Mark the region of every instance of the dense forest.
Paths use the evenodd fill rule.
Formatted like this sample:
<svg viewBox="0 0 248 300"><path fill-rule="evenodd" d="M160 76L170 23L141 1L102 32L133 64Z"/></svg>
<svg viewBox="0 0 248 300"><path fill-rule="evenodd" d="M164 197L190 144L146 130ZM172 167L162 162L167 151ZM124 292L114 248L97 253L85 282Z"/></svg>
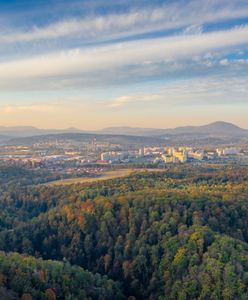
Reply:
<svg viewBox="0 0 248 300"><path fill-rule="evenodd" d="M78 184L67 186L33 186L10 185L1 190L0 199L0 275L0 299L9 299L143 299L159 300L172 299L248 299L248 167L235 166L180 165L167 167L163 172L137 172L129 177L93 183Z"/></svg>
<svg viewBox="0 0 248 300"><path fill-rule="evenodd" d="M26 186L38 184L42 183L63 178L63 177L55 173L52 173L46 169L34 170L28 169L24 167L16 166L5 166L0 164L0 191L1 191L12 188L12 190L14 190L19 186Z"/></svg>

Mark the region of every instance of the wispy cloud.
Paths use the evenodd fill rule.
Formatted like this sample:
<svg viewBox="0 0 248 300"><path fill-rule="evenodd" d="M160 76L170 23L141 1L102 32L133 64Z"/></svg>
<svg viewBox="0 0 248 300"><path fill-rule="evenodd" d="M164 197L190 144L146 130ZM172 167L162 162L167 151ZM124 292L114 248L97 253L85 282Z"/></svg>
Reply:
<svg viewBox="0 0 248 300"><path fill-rule="evenodd" d="M187 27L183 30L183 34L188 35L198 34L202 34L203 32L203 25L201 24L193 24L195 25L191 25Z"/></svg>
<svg viewBox="0 0 248 300"><path fill-rule="evenodd" d="M133 98L129 96L121 96L115 99L109 104L106 105L109 107L111 107L116 108L121 107L130 102L132 102Z"/></svg>
<svg viewBox="0 0 248 300"><path fill-rule="evenodd" d="M109 103L105 105L108 107L117 109L121 109L126 106L132 106L132 108L136 107L139 109L145 105L151 106L152 105L157 105L166 107L176 105L176 106L181 105L185 106L192 105L206 105L243 103L248 105L248 101L247 97L248 91L248 77L242 78L225 78L225 79L218 77L206 77L206 78L186 80L181 80L152 92L146 93L138 93L130 95L123 95L115 98Z"/></svg>
<svg viewBox="0 0 248 300"><path fill-rule="evenodd" d="M170 121L176 120L181 107L182 123L186 110L190 122L194 113L198 109L199 118L205 118L205 108L217 115L223 112L216 110L216 104L221 104L225 112L231 116L236 109L238 119L242 115L247 119L245 112L247 107L248 25L248 0L218 0L132 1L75 0L69 1L53 1L52 8L49 2L31 1L34 5L23 3L18 6L6 4L0 12L0 107L1 123L24 124L43 124L51 122L45 126L57 127L58 121L62 127L82 125L91 127L92 119L100 128L105 117L105 125L111 126L114 118L116 124L129 122L131 118L138 123L138 117L143 125L151 117L151 122L157 122L157 115L160 114L162 125L165 119L165 111Z"/></svg>
<svg viewBox="0 0 248 300"><path fill-rule="evenodd" d="M23 113L23 112L34 113L42 113L51 112L55 111L58 107L59 104L57 103L46 103L48 104L43 103L40 104L36 104L18 105L6 105L0 106L0 111L1 111L5 114L10 114L18 112Z"/></svg>
<svg viewBox="0 0 248 300"><path fill-rule="evenodd" d="M128 76L136 78L143 75L135 71L140 69L144 73L152 73L155 69L161 65L168 64L171 68L175 70L179 62L185 60L191 60L202 55L208 55L213 51L229 51L233 48L238 48L248 43L248 26L244 26L228 30L202 34L198 35L179 36L120 43L115 45L96 47L85 49L77 49L46 55L0 63L0 87L4 88L5 84L9 86L17 80L20 84L22 80L37 80L41 84L43 80L48 84L54 81L56 82L56 78L62 78L65 82L75 75L81 84L80 80L91 81L93 78L96 83L99 78L109 78L110 81L115 79L117 73L123 73L124 76L128 69ZM206 57L204 62L211 63L211 57Z"/></svg>
<svg viewBox="0 0 248 300"><path fill-rule="evenodd" d="M226 1L222 0L216 1L201 1L191 0L183 4L179 1L171 4L167 4L159 7L132 10L126 13L110 14L97 16L93 16L82 18L66 19L41 27L35 26L29 30L23 31L9 30L6 34L2 32L0 38L0 43L33 42L31 41L58 39L63 38L81 38L81 43L86 40L107 39L140 34L160 30L177 29L187 27L186 32L191 33L196 30L195 24L209 23L246 17L248 16L248 7L244 1Z"/></svg>

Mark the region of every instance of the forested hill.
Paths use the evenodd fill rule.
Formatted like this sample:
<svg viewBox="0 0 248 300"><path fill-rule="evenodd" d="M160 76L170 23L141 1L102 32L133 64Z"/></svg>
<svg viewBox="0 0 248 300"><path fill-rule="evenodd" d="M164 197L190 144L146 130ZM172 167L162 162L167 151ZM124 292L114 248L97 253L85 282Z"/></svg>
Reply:
<svg viewBox="0 0 248 300"><path fill-rule="evenodd" d="M44 187L20 188L15 191L10 189L0 195L0 247L3 252L0 256L0 277L1 291L11 297L23 297L23 299L55 299L152 299L248 299L248 168L235 166L204 166L182 165L168 167L164 172L148 173L142 172L120 179L61 187ZM100 286L105 293L91 295L90 291L101 291ZM24 255L12 254L8 252L17 252ZM80 273L85 281L76 276Z"/></svg>
<svg viewBox="0 0 248 300"><path fill-rule="evenodd" d="M30 256L13 253L7 255L0 251L0 272L1 276L0 299L19 299L20 295L22 300L37 299L83 299L87 300L94 299L125 299L120 289L119 285L108 279L107 276L95 275L77 266L71 266L68 262L48 261L44 261Z"/></svg>

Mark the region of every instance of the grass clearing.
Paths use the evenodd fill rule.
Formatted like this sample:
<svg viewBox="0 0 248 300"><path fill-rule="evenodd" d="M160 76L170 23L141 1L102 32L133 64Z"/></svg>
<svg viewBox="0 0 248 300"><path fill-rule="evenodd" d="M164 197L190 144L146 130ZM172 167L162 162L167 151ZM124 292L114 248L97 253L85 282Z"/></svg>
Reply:
<svg viewBox="0 0 248 300"><path fill-rule="evenodd" d="M88 183L100 181L113 179L118 178L126 177L136 172L152 172L164 171L160 169L133 169L129 168L131 169L122 169L107 171L100 174L100 176L96 177L82 177L58 180L46 183L44 184L50 186L67 185L84 183Z"/></svg>

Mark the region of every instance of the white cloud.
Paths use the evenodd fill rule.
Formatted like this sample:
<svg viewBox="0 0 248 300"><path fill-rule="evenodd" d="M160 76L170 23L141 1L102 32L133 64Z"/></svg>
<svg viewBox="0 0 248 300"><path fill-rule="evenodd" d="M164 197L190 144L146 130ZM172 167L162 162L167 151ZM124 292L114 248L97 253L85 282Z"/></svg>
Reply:
<svg viewBox="0 0 248 300"><path fill-rule="evenodd" d="M238 59L236 60L237 64L242 64L240 65L244 64L242 65L248 65L248 59Z"/></svg>
<svg viewBox="0 0 248 300"><path fill-rule="evenodd" d="M220 60L220 65L227 66L229 63L228 59L225 58L225 59Z"/></svg>
<svg viewBox="0 0 248 300"><path fill-rule="evenodd" d="M149 93L138 93L130 95L120 96L113 99L107 106L116 109L131 105L140 107L146 105L150 106L153 105L159 105L159 107L171 105L208 105L221 104L248 103L247 94L248 96L248 77L242 78L225 78L225 79L218 77L208 77L200 79L182 80Z"/></svg>
<svg viewBox="0 0 248 300"><path fill-rule="evenodd" d="M31 41L55 39L68 37L69 39L77 37L84 38L83 41L93 39L107 39L117 37L139 34L160 30L175 29L190 26L185 31L191 33L197 29L195 24L199 24L246 17L248 16L248 6L242 1L228 1L223 0L213 1L206 1L192 0L183 5L180 1L176 3L163 5L164 6L137 10L121 14L115 14L103 16L93 16L82 19L71 19L63 20L45 27L36 27L24 32L2 32L0 36L0 43L31 42ZM198 31L202 29L198 25Z"/></svg>
<svg viewBox="0 0 248 300"><path fill-rule="evenodd" d="M191 25L187 27L183 30L183 34L189 35L198 34L202 34L203 32L203 25L200 24L200 25L193 24L195 25Z"/></svg>
<svg viewBox="0 0 248 300"><path fill-rule="evenodd" d="M235 29L197 35L169 37L121 43L108 46L95 47L87 49L78 49L13 61L0 63L0 79L2 88L5 83L9 85L11 81L17 81L21 79L37 79L41 80L48 77L47 82L53 81L51 77L63 77L65 81L72 76L76 76L79 78L97 79L101 74L101 77L115 76L115 72L120 69L124 73L128 67L133 67L135 77L141 74L135 74L135 66L142 66L144 72L153 70L155 64L170 62L174 64L173 68L176 68L176 62L180 60L192 58L215 50L219 51L228 49L232 47L238 47L248 43L248 26L244 26ZM129 76L133 73L130 71Z"/></svg>
<svg viewBox="0 0 248 300"><path fill-rule="evenodd" d="M159 99L159 95L153 94L146 94L148 95L143 94L142 95L130 96L121 96L116 98L109 104L107 104L107 107L113 108L117 108L122 107L128 104L135 102L135 103L142 102L147 102L147 103L155 101Z"/></svg>
<svg viewBox="0 0 248 300"><path fill-rule="evenodd" d="M58 107L58 103L50 103L44 104L40 103L42 104L36 104L18 105L6 105L0 106L0 111L1 111L5 114L10 114L18 112L22 113L24 112L35 113L54 112Z"/></svg>
<svg viewBox="0 0 248 300"><path fill-rule="evenodd" d="M115 108L118 107L120 107L132 101L132 97L128 96L122 96L120 97L119 97L115 99L114 100L113 102L107 105L107 106Z"/></svg>

